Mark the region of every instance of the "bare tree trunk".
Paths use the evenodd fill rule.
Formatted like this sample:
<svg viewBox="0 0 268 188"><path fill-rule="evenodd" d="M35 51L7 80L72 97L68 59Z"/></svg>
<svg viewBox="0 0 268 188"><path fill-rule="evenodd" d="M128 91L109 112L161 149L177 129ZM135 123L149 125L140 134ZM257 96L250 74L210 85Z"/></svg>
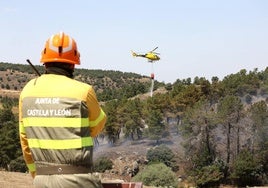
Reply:
<svg viewBox="0 0 268 188"><path fill-rule="evenodd" d="M205 131L206 129L206 142L208 153L211 154L211 151L209 139L210 136L209 131L207 125Z"/></svg>
<svg viewBox="0 0 268 188"><path fill-rule="evenodd" d="M236 135L237 139L237 146L236 150L237 156L240 152L240 127L238 124L237 129L237 137Z"/></svg>
<svg viewBox="0 0 268 188"><path fill-rule="evenodd" d="M252 133L253 131L252 138L252 143L251 148L252 146L251 151L254 156L255 152L255 142L256 132L256 128L254 124L253 123Z"/></svg>
<svg viewBox="0 0 268 188"><path fill-rule="evenodd" d="M238 111L237 113L237 117L236 121L237 129L237 146L236 150L237 156L240 152L240 127L239 123L238 123L240 119L240 115Z"/></svg>
<svg viewBox="0 0 268 188"><path fill-rule="evenodd" d="M227 129L227 147L226 145L227 149L226 147L227 151L227 155L226 162L228 165L230 161L230 142L231 128L231 124L232 123L228 122Z"/></svg>

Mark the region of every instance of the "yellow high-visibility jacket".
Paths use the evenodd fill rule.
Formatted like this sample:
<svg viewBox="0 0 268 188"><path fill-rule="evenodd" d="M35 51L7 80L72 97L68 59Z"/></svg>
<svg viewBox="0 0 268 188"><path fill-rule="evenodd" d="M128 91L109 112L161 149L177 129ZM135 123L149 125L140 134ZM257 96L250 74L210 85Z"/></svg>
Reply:
<svg viewBox="0 0 268 188"><path fill-rule="evenodd" d="M50 74L45 74L30 81L23 89L20 96L19 105L19 129L21 145L25 162L32 175L36 172L36 165L44 165L67 164L82 166L92 168L93 137L97 136L102 130L106 121L106 115L101 108L98 102L94 89L89 85L75 80L62 75Z"/></svg>

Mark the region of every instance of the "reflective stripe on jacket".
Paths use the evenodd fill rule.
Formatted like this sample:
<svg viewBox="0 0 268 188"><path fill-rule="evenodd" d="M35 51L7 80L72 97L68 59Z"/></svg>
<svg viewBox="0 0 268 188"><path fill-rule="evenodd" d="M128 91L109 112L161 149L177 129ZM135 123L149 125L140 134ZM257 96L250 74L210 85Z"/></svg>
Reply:
<svg viewBox="0 0 268 188"><path fill-rule="evenodd" d="M106 116L99 105L93 88L89 85L69 78L65 76L50 74L46 74L32 80L26 85L21 93L19 102L20 122L20 130L21 144L25 161L29 167L31 167L30 171L35 171L33 164L33 160L37 165L69 164L86 166L91 167L92 165L93 137L97 136L103 128L106 121Z"/></svg>

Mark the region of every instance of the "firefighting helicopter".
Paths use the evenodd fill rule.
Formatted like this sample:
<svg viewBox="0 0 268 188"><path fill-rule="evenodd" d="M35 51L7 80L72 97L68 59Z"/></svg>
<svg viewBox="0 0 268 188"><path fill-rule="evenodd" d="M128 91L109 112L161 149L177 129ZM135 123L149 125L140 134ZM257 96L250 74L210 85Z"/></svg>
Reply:
<svg viewBox="0 0 268 188"><path fill-rule="evenodd" d="M138 54L132 51L132 56L135 57L140 57L147 58L147 59L149 63L152 63L151 72L151 84L150 93L152 94L150 94L152 98L153 93L154 83L154 78L155 74L154 76L153 64L154 62L160 60L159 54L160 56L160 54L156 52L153 52L159 47L155 47L154 49L144 54Z"/></svg>
<svg viewBox="0 0 268 188"><path fill-rule="evenodd" d="M159 54L160 56L160 54L156 52L153 52L159 47L155 47L154 49L144 54L139 54L135 52L132 51L132 55L135 57L140 57L147 58L148 60L148 62L153 63L156 61L160 60Z"/></svg>

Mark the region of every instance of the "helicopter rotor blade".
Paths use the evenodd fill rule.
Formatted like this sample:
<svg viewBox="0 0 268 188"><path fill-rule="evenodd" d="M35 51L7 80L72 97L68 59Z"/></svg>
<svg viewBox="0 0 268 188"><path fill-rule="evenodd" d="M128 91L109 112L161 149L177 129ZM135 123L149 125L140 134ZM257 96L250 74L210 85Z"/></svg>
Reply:
<svg viewBox="0 0 268 188"><path fill-rule="evenodd" d="M155 51L158 47L155 47L151 52Z"/></svg>

